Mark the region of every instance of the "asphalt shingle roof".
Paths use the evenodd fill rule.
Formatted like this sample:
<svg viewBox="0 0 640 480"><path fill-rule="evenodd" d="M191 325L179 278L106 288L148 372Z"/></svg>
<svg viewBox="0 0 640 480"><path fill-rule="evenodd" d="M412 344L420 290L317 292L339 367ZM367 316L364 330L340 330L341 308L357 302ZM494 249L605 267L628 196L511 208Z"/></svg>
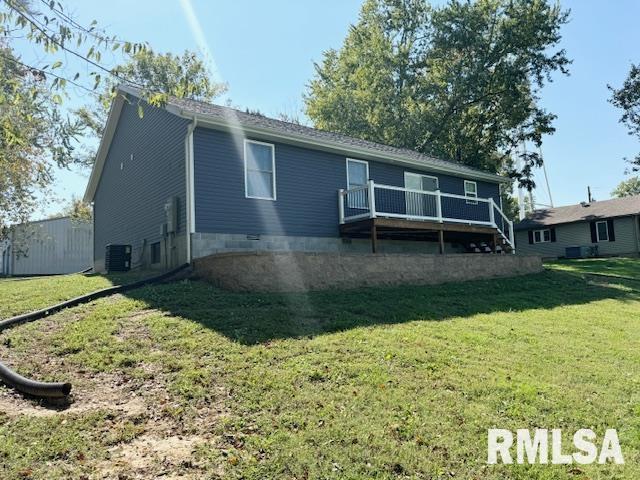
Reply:
<svg viewBox="0 0 640 480"><path fill-rule="evenodd" d="M491 172L485 171L454 162L444 160L409 149L395 147L352 137L342 134L326 131L246 112L232 108L199 101L170 97L168 104L183 110L231 123L236 122L242 126L266 129L283 134L291 134L299 137L303 137L311 141L324 141L346 149L365 149L374 151L380 154L394 154L430 166L451 169L474 176L474 174L495 175L497 181L501 177Z"/></svg>
<svg viewBox="0 0 640 480"><path fill-rule="evenodd" d="M590 221L607 218L640 214L640 195L633 196L593 202L589 204L580 204L535 211L522 221L515 225L515 230L523 230L541 226L546 226L583 221Z"/></svg>

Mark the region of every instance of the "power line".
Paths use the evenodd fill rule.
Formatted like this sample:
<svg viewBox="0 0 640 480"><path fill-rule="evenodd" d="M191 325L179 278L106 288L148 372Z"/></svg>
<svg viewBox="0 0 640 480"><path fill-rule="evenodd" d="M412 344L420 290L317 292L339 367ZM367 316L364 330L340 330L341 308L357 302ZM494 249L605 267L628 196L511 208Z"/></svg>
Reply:
<svg viewBox="0 0 640 480"><path fill-rule="evenodd" d="M98 93L90 88L62 76L57 75L51 72L47 71L41 69L24 63L11 56L8 55L0 51L0 56L7 60L31 70L36 71L46 76L49 75L69 83L76 87L80 88L97 97L99 97Z"/></svg>
<svg viewBox="0 0 640 480"><path fill-rule="evenodd" d="M56 13L58 17L62 17L61 20L72 25L75 28L82 31L87 34L92 36L97 39L102 41L109 42L126 43L126 41L116 37L108 37L106 34L102 35L97 33L93 30L82 25L76 21L70 16L65 13L60 9L56 9L55 6L46 0L40 0L42 3L55 13Z"/></svg>
<svg viewBox="0 0 640 480"><path fill-rule="evenodd" d="M107 68L77 52L67 47L53 36L46 32L47 27L41 24L41 23L27 15L11 4L10 0L5 0L5 2L9 8L28 22L44 36L48 40L63 50L69 53L116 78L121 81L134 85L144 90L145 86L134 81L131 81L119 75L112 70Z"/></svg>

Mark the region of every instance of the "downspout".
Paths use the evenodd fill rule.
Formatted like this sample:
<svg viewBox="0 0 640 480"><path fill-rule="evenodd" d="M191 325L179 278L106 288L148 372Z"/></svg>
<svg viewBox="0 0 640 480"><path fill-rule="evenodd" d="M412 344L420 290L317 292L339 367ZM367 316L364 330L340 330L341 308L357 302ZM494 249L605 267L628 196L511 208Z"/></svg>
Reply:
<svg viewBox="0 0 640 480"><path fill-rule="evenodd" d="M192 122L188 125L185 140L185 169L186 191L186 253L186 259L187 263L191 263L192 259L192 239L191 234L195 231L194 202L194 183L193 178L194 150L193 133L197 125L197 119L194 115Z"/></svg>

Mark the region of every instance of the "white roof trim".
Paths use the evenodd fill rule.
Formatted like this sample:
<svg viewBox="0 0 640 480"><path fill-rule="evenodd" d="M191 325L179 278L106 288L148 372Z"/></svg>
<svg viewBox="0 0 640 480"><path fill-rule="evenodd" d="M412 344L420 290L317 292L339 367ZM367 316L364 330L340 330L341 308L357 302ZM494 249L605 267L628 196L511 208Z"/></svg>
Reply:
<svg viewBox="0 0 640 480"><path fill-rule="evenodd" d="M112 103L105 128L100 143L95 160L85 192L83 197L83 201L89 203L93 201L95 194L104 166L106 159L119 119L125 100L126 102L125 94L128 93L125 89L119 89L116 97Z"/></svg>

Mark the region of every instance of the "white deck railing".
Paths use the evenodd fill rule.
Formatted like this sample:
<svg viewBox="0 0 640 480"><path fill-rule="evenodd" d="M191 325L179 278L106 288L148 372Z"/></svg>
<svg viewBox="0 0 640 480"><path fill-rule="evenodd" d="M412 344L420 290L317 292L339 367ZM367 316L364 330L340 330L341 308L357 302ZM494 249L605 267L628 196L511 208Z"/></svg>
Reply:
<svg viewBox="0 0 640 480"><path fill-rule="evenodd" d="M437 190L433 192L376 184L371 179L367 185L347 190L339 189L339 219L341 224L363 219L381 217L445 223L458 223L491 227L497 229L499 233L515 252L513 224L495 202L492 198L479 198L441 192Z"/></svg>

